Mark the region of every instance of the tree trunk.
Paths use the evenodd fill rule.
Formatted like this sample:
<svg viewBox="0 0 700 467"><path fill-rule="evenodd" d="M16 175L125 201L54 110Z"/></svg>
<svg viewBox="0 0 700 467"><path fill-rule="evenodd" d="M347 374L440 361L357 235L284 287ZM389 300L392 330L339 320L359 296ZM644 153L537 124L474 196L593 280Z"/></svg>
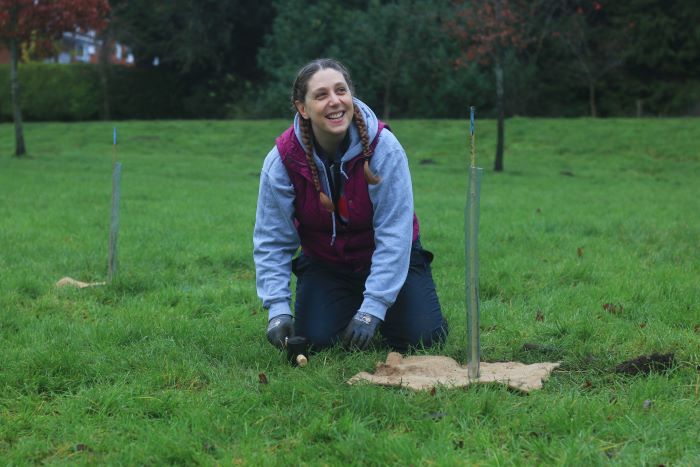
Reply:
<svg viewBox="0 0 700 467"><path fill-rule="evenodd" d="M503 67L499 56L494 61L494 70L496 82L496 95L497 117L497 144L494 168L495 172L500 172L504 170L504 165L503 161L504 155L504 100Z"/></svg>
<svg viewBox="0 0 700 467"><path fill-rule="evenodd" d="M12 99L13 117L15 128L15 157L23 157L26 153L26 149L24 140L23 129L20 100L20 90L18 74L18 42L16 38L10 40L11 58L11 91Z"/></svg>
<svg viewBox="0 0 700 467"><path fill-rule="evenodd" d="M591 80L589 82L589 96L590 116L596 119L597 115L596 101L595 88L595 82Z"/></svg>
<svg viewBox="0 0 700 467"><path fill-rule="evenodd" d="M102 120L110 120L111 116L109 84L109 70L112 45L112 28L110 24L105 30L101 36L102 43L99 55L99 70L100 80L103 96L103 103Z"/></svg>

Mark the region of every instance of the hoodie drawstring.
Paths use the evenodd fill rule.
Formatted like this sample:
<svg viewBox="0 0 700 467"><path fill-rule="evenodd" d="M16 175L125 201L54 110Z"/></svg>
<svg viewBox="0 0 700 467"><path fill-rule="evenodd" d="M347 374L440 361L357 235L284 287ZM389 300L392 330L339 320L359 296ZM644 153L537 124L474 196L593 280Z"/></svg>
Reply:
<svg viewBox="0 0 700 467"><path fill-rule="evenodd" d="M334 245L336 237L336 223L335 214L333 211L332 216L332 236L330 244L332 246Z"/></svg>

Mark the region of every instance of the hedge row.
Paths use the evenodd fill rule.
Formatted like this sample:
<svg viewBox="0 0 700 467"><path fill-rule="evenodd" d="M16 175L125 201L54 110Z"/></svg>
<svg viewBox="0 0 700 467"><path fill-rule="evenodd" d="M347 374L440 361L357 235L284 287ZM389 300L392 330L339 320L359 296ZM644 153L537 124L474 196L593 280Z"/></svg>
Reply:
<svg viewBox="0 0 700 467"><path fill-rule="evenodd" d="M271 83L262 88L255 88L251 83L232 79L216 82L204 76L185 77L161 68L142 69L134 67L108 66L103 73L99 66L87 64L57 65L59 64L20 64L19 70L23 118L27 121L73 121L102 119L107 116L112 119L259 117L288 116L287 87ZM467 73L445 75L440 83L430 88L423 82L408 83L412 88L396 88L397 95L403 91L404 104L393 106L393 114L400 116L430 118L456 117L454 109L466 109L471 104L483 109L481 116L492 116L494 90L489 75L475 67ZM646 115L700 115L700 83L697 79L680 82L659 82L646 93L633 89L621 78L612 76L598 88L598 108L600 116L634 116L637 110L636 104L640 95L645 95L642 112ZM517 74L512 68L506 92L509 114L540 116L578 116L588 114L588 98L586 90L579 87L578 92L568 83L545 83L537 81L537 76L526 73ZM9 65L0 65L0 122L12 121ZM381 93L366 88L362 96L381 113ZM463 89L470 89L468 96Z"/></svg>
<svg viewBox="0 0 700 467"><path fill-rule="evenodd" d="M103 80L98 66L86 64L61 65L57 64L20 64L19 71L21 105L24 121L58 120L63 121L90 120L103 118L108 110L111 119L170 118L187 116L193 110L186 108L188 100L176 79L165 70L151 69L145 70L132 67L111 66L107 68ZM10 65L0 65L0 121L12 121L10 74ZM107 102L105 102L105 88L109 89Z"/></svg>

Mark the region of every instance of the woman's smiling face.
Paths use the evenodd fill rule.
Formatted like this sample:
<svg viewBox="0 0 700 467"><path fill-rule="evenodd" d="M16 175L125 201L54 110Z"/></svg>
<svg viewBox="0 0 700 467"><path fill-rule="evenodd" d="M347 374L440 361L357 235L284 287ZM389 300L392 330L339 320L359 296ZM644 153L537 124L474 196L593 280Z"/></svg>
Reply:
<svg viewBox="0 0 700 467"><path fill-rule="evenodd" d="M353 118L354 109L351 90L342 73L332 68L318 70L308 81L307 92L303 102L296 100L295 105L301 117L311 121L314 135L322 146L338 144L344 137Z"/></svg>

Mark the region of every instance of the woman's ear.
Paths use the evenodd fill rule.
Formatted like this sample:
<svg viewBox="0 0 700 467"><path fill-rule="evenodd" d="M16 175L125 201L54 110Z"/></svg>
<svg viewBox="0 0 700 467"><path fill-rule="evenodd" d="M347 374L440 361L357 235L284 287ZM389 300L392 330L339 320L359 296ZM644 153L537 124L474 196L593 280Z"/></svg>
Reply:
<svg viewBox="0 0 700 467"><path fill-rule="evenodd" d="M307 119L309 118L307 113L306 112L304 103L298 100L297 99L294 103L295 106L302 118Z"/></svg>

